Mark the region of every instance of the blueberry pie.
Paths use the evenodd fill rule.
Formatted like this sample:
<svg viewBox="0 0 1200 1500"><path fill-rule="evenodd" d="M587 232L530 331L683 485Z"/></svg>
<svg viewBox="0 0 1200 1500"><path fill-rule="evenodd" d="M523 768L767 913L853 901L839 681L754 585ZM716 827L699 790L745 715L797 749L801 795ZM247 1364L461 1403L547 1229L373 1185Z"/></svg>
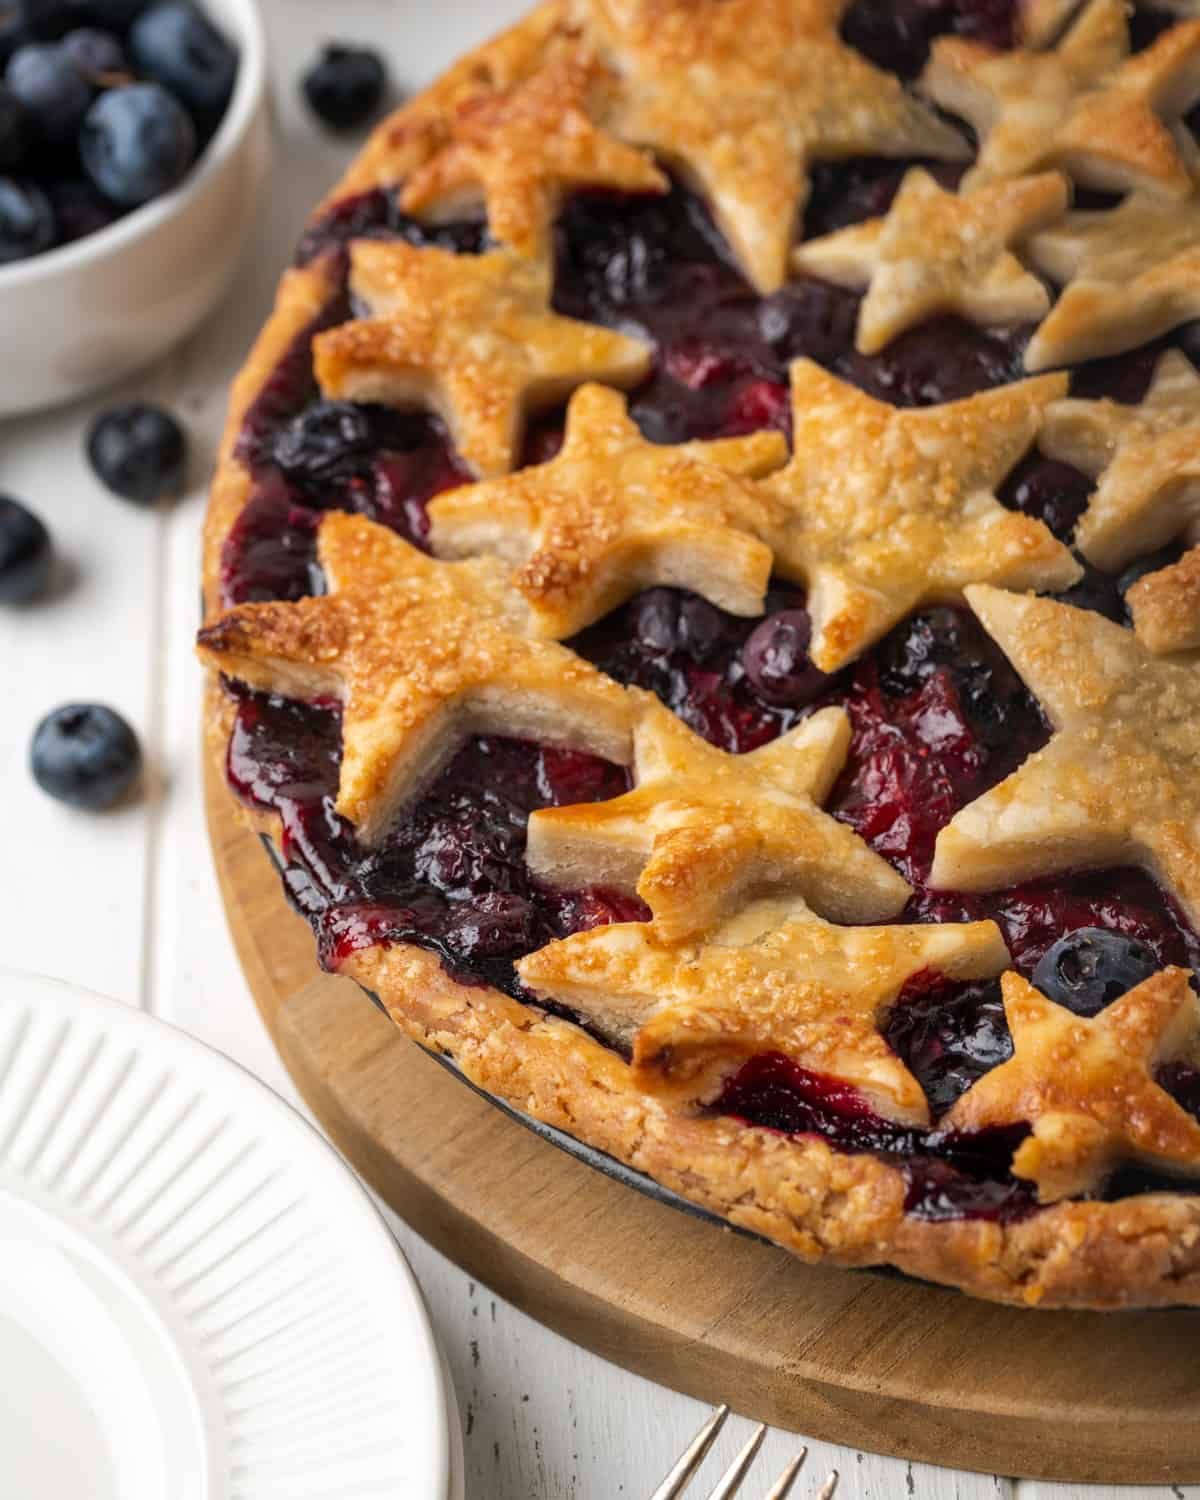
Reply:
<svg viewBox="0 0 1200 1500"><path fill-rule="evenodd" d="M384 123L311 223L237 386L206 527L204 628L212 742L246 818L275 839L289 900L312 923L321 964L360 983L417 1042L450 1056L479 1087L807 1259L894 1267L995 1300L1050 1307L1200 1304L1200 514L1200 4L1084 0L547 0Z"/></svg>

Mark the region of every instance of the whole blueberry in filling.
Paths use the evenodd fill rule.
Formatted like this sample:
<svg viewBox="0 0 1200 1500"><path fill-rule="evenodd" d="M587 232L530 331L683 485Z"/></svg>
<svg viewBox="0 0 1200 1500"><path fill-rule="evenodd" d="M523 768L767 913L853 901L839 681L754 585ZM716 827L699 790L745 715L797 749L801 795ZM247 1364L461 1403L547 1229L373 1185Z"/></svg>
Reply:
<svg viewBox="0 0 1200 1500"><path fill-rule="evenodd" d="M1048 950L1034 970L1033 982L1045 995L1081 1016L1093 1016L1157 971L1161 963L1149 945L1122 934L1099 928L1082 928L1063 937Z"/></svg>

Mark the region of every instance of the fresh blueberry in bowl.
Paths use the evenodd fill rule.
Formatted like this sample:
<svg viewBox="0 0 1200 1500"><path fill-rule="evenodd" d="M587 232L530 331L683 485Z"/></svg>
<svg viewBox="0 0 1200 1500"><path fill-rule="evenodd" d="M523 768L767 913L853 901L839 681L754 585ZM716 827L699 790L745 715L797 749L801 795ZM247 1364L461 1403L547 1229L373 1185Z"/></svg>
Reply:
<svg viewBox="0 0 1200 1500"><path fill-rule="evenodd" d="M0 495L0 603L8 605L28 603L44 592L49 582L53 558L53 550L49 532L44 523L26 507L11 497Z"/></svg>
<svg viewBox="0 0 1200 1500"><path fill-rule="evenodd" d="M1062 937L1047 951L1034 969L1032 983L1049 998L1081 1016L1091 1017L1160 969L1160 961L1149 945L1134 938L1103 928L1083 927Z"/></svg>
<svg viewBox="0 0 1200 1500"><path fill-rule="evenodd" d="M6 85L0 84L0 171L9 172L19 168L27 158L32 144L32 123L26 109Z"/></svg>
<svg viewBox="0 0 1200 1500"><path fill-rule="evenodd" d="M52 147L67 149L73 146L79 127L93 99L94 89L62 45L53 43L31 43L17 49L9 61L4 75L7 87L25 109L40 139Z"/></svg>
<svg viewBox="0 0 1200 1500"><path fill-rule="evenodd" d="M167 412L151 404L131 403L103 412L94 422L87 438L87 453L92 467L106 487L120 497L142 505L150 505L176 494L182 489L187 455L186 437L178 422Z"/></svg>
<svg viewBox="0 0 1200 1500"><path fill-rule="evenodd" d="M72 806L95 811L113 806L131 790L141 770L142 756L137 736L124 718L110 708L96 704L70 704L54 710L37 727L31 745L31 771L38 785L49 795Z"/></svg>
<svg viewBox="0 0 1200 1500"><path fill-rule="evenodd" d="M811 620L804 609L787 609L768 616L749 636L743 648L742 661L747 678L759 697L776 706L797 707L812 701L823 689L828 679L812 662L808 654L811 637Z"/></svg>
<svg viewBox="0 0 1200 1500"><path fill-rule="evenodd" d="M183 179L196 156L196 130L189 115L172 95L155 83L139 83L107 91L96 100L84 119L79 138L80 157L89 176L100 191L115 202L133 208L163 195Z"/></svg>
<svg viewBox="0 0 1200 1500"><path fill-rule="evenodd" d="M114 222L122 211L86 178L72 177L52 182L46 191L54 216L59 244L68 244L97 232Z"/></svg>
<svg viewBox="0 0 1200 1500"><path fill-rule="evenodd" d="M80 8L83 16L91 25L124 35L147 5L148 0L81 0Z"/></svg>
<svg viewBox="0 0 1200 1500"><path fill-rule="evenodd" d="M232 95L238 68L238 53L198 7L187 0L160 0L138 15L129 32L129 49L139 72L162 86L181 101L204 128L212 127L222 115Z"/></svg>
<svg viewBox="0 0 1200 1500"><path fill-rule="evenodd" d="M378 111L382 103L387 84L386 68L380 56L371 49L330 42L303 78L304 93L313 111L332 128L342 130L356 129L368 123Z"/></svg>
<svg viewBox="0 0 1200 1500"><path fill-rule="evenodd" d="M120 40L114 33L95 27L82 27L66 35L61 46L76 68L94 86L101 86L116 78L123 78L129 71L129 63Z"/></svg>
<svg viewBox="0 0 1200 1500"><path fill-rule="evenodd" d="M0 265L34 256L49 248L54 243L57 231L53 211L45 192L31 181L0 176Z"/></svg>
<svg viewBox="0 0 1200 1500"><path fill-rule="evenodd" d="M11 12L15 23L27 40L56 41L74 25L79 24L80 12L80 0L13 0L5 8Z"/></svg>

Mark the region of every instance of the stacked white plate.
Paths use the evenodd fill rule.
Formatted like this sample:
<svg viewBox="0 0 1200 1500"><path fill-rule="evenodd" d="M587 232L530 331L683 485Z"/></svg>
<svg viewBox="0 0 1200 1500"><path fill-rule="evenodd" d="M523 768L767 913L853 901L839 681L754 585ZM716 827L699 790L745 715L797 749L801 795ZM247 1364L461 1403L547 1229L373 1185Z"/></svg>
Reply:
<svg viewBox="0 0 1200 1500"><path fill-rule="evenodd" d="M461 1442L452 1393L415 1280L365 1191L325 1140L272 1092L226 1058L139 1012L51 981L0 972L0 1500L344 1500L388 1496L433 1500L461 1496Z"/></svg>

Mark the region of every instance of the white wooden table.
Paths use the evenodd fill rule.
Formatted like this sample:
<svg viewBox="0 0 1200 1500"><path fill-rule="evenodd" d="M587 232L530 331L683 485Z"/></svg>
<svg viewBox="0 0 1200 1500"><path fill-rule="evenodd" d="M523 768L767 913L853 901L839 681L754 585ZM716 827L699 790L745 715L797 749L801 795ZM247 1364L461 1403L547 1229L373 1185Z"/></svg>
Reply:
<svg viewBox="0 0 1200 1500"><path fill-rule="evenodd" d="M200 519L228 383L262 317L306 211L344 166L349 148L320 135L303 113L295 82L304 61L325 37L366 37L389 46L397 79L415 87L467 45L523 10L522 0L338 0L264 0L274 66L280 140L275 186L239 284L202 336L119 394L148 395L177 409L192 433L194 456L189 495L169 512L142 512L103 493L86 468L81 439L90 415L114 396L41 417L0 424L0 488L32 504L52 526L66 567L55 597L25 612L0 612L0 963L67 978L141 1006L230 1053L292 1099L295 1095L259 1023L225 929L203 825L198 714L200 675L190 652L197 614ZM454 1376L463 1412L470 1500L637 1500L647 1494L705 1415L698 1404L638 1379L563 1341L488 1294L397 1221L395 1229L423 1285ZM151 782L141 803L101 817L73 813L41 795L27 771L28 737L42 712L73 697L110 702L137 725L148 755ZM841 1470L844 1500L1006 1496L1016 1487L1005 1479L954 1473L817 1445L798 1493L809 1494L832 1465ZM771 1434L762 1469L777 1472L798 1444L790 1434ZM1022 1484L1020 1500L1073 1500L1071 1487ZM718 1453L726 1461L749 1427L732 1422Z"/></svg>

